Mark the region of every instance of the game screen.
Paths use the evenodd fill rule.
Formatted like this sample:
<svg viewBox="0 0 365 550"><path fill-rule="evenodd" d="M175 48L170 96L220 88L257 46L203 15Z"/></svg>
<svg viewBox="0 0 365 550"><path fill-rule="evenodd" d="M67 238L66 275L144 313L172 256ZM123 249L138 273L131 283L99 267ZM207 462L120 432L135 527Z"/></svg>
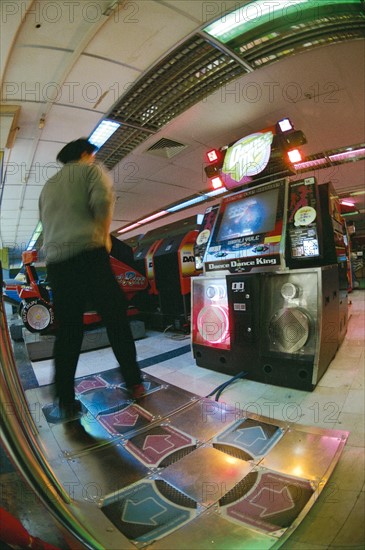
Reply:
<svg viewBox="0 0 365 550"><path fill-rule="evenodd" d="M222 199L217 220L204 257L204 266L205 272L227 271L231 273L264 270L268 268L278 268L284 265L286 211L285 207L288 189L288 180L285 178L242 191Z"/></svg>
<svg viewBox="0 0 365 550"><path fill-rule="evenodd" d="M227 206L224 213L217 239L219 242L238 237L264 233L272 231L275 225L276 217L276 210L279 190L275 189L264 193L244 199Z"/></svg>

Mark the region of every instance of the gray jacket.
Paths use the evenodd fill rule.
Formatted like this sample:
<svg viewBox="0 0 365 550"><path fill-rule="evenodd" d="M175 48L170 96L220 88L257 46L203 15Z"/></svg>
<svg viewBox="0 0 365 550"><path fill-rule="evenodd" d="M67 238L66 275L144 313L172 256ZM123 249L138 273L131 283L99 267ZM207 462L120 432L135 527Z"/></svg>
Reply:
<svg viewBox="0 0 365 550"><path fill-rule="evenodd" d="M39 213L43 228L43 245L46 263L54 263L69 259L85 250L104 246L108 249L109 229L115 199L112 182L105 170L99 165L80 162L70 162L63 166L61 170L49 179L45 184L39 198Z"/></svg>

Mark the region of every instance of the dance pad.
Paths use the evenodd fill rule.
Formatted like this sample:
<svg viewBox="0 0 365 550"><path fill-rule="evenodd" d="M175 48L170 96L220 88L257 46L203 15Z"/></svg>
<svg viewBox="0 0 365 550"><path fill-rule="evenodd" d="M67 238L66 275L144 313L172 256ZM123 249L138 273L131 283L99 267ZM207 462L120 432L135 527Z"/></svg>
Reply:
<svg viewBox="0 0 365 550"><path fill-rule="evenodd" d="M300 523L323 490L339 458L348 437L348 432L321 429L282 422L248 413L235 407L193 394L150 376L143 377L147 394L136 403L132 400L120 378L118 370L111 370L76 380L76 394L82 405L82 417L67 422L55 420L52 415L52 386L47 386L26 391L31 412L39 429L40 442L48 461L60 483L72 498L70 508L95 540L107 548L131 548L147 546L154 549L205 549L209 546L223 549L267 549L280 546Z"/></svg>

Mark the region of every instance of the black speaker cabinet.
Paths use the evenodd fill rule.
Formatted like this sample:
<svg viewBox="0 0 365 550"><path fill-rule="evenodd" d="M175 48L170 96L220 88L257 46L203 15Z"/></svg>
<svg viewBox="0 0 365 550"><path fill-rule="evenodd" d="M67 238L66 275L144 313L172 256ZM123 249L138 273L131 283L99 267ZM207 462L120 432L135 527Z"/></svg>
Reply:
<svg viewBox="0 0 365 550"><path fill-rule="evenodd" d="M254 378L271 384L311 391L317 385L337 351L339 340L339 290L338 265L316 268L292 270L287 272L261 273L260 342L259 348L260 352L259 369Z"/></svg>
<svg viewBox="0 0 365 550"><path fill-rule="evenodd" d="M250 274L242 274L230 275L226 277L228 297L231 341L232 359L234 362L234 369L237 373L243 371L247 372L249 377L257 372L259 364L260 326L260 314L262 273L254 273Z"/></svg>
<svg viewBox="0 0 365 550"><path fill-rule="evenodd" d="M340 304L338 265L284 271L229 275L225 278L200 277L193 279L192 318L193 353L198 366L232 375L245 371L247 378L265 383L309 391L313 390L327 369L337 350L345 329L341 329L340 312L346 310Z"/></svg>

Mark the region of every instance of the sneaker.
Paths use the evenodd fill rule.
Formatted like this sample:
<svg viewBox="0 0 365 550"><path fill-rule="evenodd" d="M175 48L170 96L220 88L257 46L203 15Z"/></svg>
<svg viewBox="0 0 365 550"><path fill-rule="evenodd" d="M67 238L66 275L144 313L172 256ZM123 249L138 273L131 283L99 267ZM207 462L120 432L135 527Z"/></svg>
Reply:
<svg viewBox="0 0 365 550"><path fill-rule="evenodd" d="M137 400L141 398L145 395L146 395L146 390L143 383L141 383L135 385L128 389L131 392L133 399Z"/></svg>

